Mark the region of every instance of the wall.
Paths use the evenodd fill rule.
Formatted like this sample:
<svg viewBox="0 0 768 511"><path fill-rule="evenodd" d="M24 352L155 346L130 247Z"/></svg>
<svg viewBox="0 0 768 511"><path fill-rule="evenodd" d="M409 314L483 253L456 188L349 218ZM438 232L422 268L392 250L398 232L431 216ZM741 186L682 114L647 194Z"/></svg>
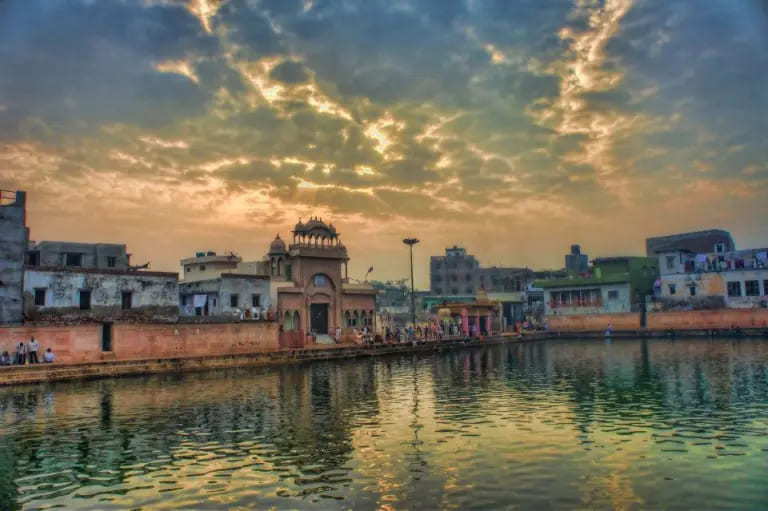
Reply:
<svg viewBox="0 0 768 511"><path fill-rule="evenodd" d="M0 327L0 351L6 350L12 353L20 341L28 341L32 335L39 341L42 351L50 347L56 355L56 363L72 363L153 358L220 355L276 351L278 347L278 334L276 322L247 322L243 323L205 324L184 325L180 324L113 324L112 329L112 353L103 353L101 349L102 325Z"/></svg>
<svg viewBox="0 0 768 511"><path fill-rule="evenodd" d="M122 244L90 243L47 241L41 241L29 249L39 251L39 266L63 266L65 262L64 253L78 253L82 255L82 268L100 268L127 269L130 263L126 245ZM112 268L108 266L108 257L115 257L115 264Z"/></svg>
<svg viewBox="0 0 768 511"><path fill-rule="evenodd" d="M560 288L545 289L544 296L546 307L546 313L548 318L553 317L556 311L557 316L566 315L586 315L618 313L630 312L631 308L630 299L630 286L628 283L622 284L601 284L597 283L593 285L575 286ZM601 294L602 305L598 306L582 306L574 307L560 306L556 308L551 308L552 296L552 292L562 292L571 291L588 290L591 289L599 289ZM614 291L618 293L617 299L608 299L609 291Z"/></svg>
<svg viewBox="0 0 768 511"><path fill-rule="evenodd" d="M241 311L251 310L253 295L260 295L260 313L270 307L270 281L268 277L232 274L224 274L219 278L194 282L186 282L179 285L179 294L186 297L187 305L180 308L181 314L188 316L196 315L193 305L193 295L198 294L207 294L209 302L208 316L233 316L237 309ZM238 295L238 307L231 307L231 295ZM212 300L216 296L215 307Z"/></svg>
<svg viewBox="0 0 768 511"><path fill-rule="evenodd" d="M703 328L708 329L712 328L723 329L735 326L743 328L768 326L768 309L720 309L718 310L684 311L672 311L656 313L648 313L647 318L647 328L652 329L682 329L689 328L696 329Z"/></svg>
<svg viewBox="0 0 768 511"><path fill-rule="evenodd" d="M631 330L640 329L640 315L637 313L622 313L620 314L595 314L579 315L549 316L546 318L548 330L552 331L605 330L610 324L614 330Z"/></svg>
<svg viewBox="0 0 768 511"><path fill-rule="evenodd" d="M115 270L105 270L58 268L36 268L26 270L24 286L28 313L34 321L68 320L85 317L99 319L115 319L130 317L174 316L178 315L178 296L177 275L172 273L146 272L130 272ZM80 290L91 290L91 310L79 310ZM46 289L45 306L33 306L35 289ZM122 292L132 292L132 306L130 310L122 310Z"/></svg>
<svg viewBox="0 0 768 511"><path fill-rule="evenodd" d="M25 223L26 218L25 211L26 196L24 192L16 192L14 203L0 205L0 324L8 324L21 323L23 319L23 272L24 256L28 241L28 230ZM7 192L1 192L4 199Z"/></svg>

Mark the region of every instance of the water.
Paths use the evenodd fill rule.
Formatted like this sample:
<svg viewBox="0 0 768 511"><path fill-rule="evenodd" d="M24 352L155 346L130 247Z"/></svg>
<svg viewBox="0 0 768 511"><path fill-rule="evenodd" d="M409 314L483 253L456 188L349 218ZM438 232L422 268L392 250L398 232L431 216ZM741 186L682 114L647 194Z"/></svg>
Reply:
<svg viewBox="0 0 768 511"><path fill-rule="evenodd" d="M25 509L271 509L767 509L768 495L768 341L690 340L615 341L594 340L494 346L443 353L317 363L309 365L63 383L0 389L0 508Z"/></svg>

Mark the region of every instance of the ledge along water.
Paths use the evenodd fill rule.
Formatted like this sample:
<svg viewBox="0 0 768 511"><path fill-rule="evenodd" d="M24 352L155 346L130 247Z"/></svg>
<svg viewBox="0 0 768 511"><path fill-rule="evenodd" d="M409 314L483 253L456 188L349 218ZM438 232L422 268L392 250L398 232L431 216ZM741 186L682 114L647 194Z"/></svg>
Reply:
<svg viewBox="0 0 768 511"><path fill-rule="evenodd" d="M1 387L0 392L0 509L296 509L309 510L348 509L572 509L765 510L768 494L764 475L768 451L768 341L756 338L698 338L539 339L533 342L472 343L472 349L432 349L289 364Z"/></svg>

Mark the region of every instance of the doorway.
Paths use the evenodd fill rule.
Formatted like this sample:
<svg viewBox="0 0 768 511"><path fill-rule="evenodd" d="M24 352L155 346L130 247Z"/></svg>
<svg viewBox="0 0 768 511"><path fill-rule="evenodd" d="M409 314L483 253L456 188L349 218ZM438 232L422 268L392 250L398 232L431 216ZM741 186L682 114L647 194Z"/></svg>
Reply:
<svg viewBox="0 0 768 511"><path fill-rule="evenodd" d="M328 334L328 304L320 304L314 303L310 305L310 313L311 317L310 328L317 334Z"/></svg>

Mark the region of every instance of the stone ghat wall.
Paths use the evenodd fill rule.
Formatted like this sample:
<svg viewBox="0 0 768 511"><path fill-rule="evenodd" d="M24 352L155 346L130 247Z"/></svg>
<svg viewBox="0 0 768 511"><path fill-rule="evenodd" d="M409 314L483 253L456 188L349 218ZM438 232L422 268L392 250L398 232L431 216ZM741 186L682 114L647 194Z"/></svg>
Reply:
<svg viewBox="0 0 768 511"><path fill-rule="evenodd" d="M102 351L102 325L35 326L0 328L0 352L6 350L12 354L20 341L28 342L32 335L38 340L41 348L40 357L49 346L55 354L57 363L73 363L96 362L107 360L123 360L223 355L269 352L278 350L278 326L273 322L209 324L112 324L111 351Z"/></svg>
<svg viewBox="0 0 768 511"><path fill-rule="evenodd" d="M547 316L548 331L584 331L605 330L610 324L614 330L635 330L640 329L640 315L633 313L618 313L620 314L571 315Z"/></svg>
<svg viewBox="0 0 768 511"><path fill-rule="evenodd" d="M646 328L650 330L714 329L727 329L733 326L743 328L768 327L768 309L719 309L713 310L654 312L647 313ZM614 330L641 330L640 313L627 313L625 314L579 315L553 316L547 317L549 331L596 331L605 330L610 324Z"/></svg>

